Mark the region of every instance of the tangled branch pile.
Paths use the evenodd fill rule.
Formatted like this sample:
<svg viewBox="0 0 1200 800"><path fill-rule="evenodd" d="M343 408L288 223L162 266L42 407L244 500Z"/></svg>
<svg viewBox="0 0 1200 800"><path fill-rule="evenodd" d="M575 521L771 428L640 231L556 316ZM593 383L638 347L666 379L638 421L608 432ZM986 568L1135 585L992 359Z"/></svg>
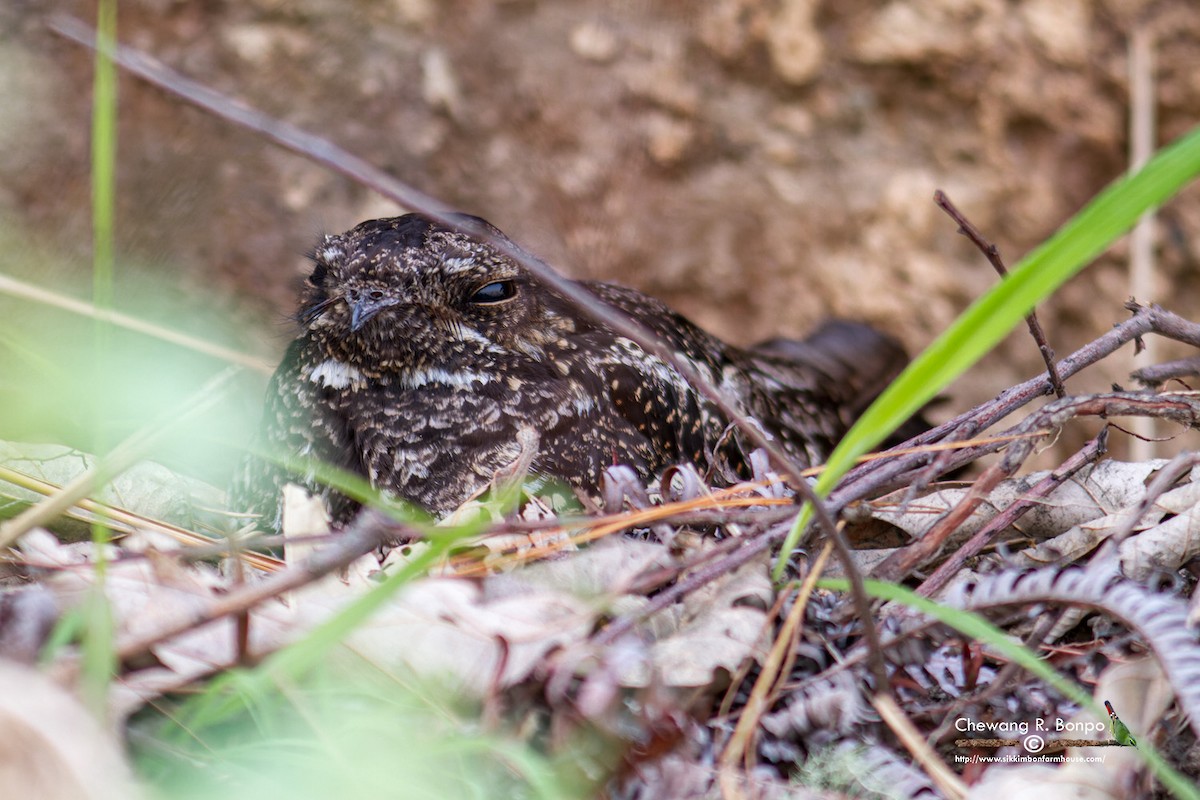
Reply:
<svg viewBox="0 0 1200 800"><path fill-rule="evenodd" d="M832 558L828 533L814 529L789 562L790 581L773 586L769 575L772 546L784 538L797 516L794 494L759 458L753 481L714 491L689 469L674 471L648 491L621 467L610 471L602 510L573 517L555 497L525 497L515 508L496 502L470 503L439 528L423 528L368 509L346 530L331 537L301 492L289 500L287 560L243 560L250 542L179 545L180 530L214 518L193 500L198 487L144 464L73 516L106 515L124 538L104 547L108 565L101 583L92 542L63 543L43 529L17 530L23 515L6 522L5 536L19 537L0 598L0 649L11 662L49 658L49 674L67 682L82 669L81 652L50 635L104 591L113 615L118 678L106 697L111 713L139 730L148 712L240 663L278 683L292 651L312 654L318 631L341 624L334 650L351 652L383 674L433 681L469 710L447 732L482 729L551 758L570 752L583 782L618 797L765 797L831 796L827 791L870 791L897 797L987 797L1050 781L1070 786L1139 783L1150 794L1142 753L1151 748L1194 780L1200 751L1200 659L1193 594L1200 535L1200 459L1190 452L1169 462L1134 464L1102 460L1107 427L1057 470L1013 477L1039 441L1083 417L1155 416L1194 427L1200 407L1188 391L1117 392L1052 400L1004 430L1001 421L1051 389L1042 376L857 467L825 503L854 549L850 565ZM1028 751L1024 733L1040 732L1052 755L1070 741L1108 742L1108 728L1094 706L1111 701L1142 749L1105 750L1103 762L984 766L979 756ZM12 504L26 504L91 464L79 454L9 446L3 487ZM1200 328L1158 308L1130 305L1132 318L1057 365L1063 379L1146 333L1200 345ZM16 670L2 714L20 731L69 723L21 708L38 677ZM867 581L874 600L866 619L840 579L851 571L917 589L903 596ZM999 454L973 481L937 483L939 476ZM1019 640L1063 680L1030 670L1012 646ZM1145 384L1181 376L1190 365L1172 364L1141 371ZM76 752L62 744L36 758L73 764Z"/></svg>

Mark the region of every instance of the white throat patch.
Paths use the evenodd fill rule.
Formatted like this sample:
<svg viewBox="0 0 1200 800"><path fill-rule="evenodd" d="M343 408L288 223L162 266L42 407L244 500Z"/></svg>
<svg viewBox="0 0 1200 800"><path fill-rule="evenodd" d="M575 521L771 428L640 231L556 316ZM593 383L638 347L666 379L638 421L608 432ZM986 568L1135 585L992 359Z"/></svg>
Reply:
<svg viewBox="0 0 1200 800"><path fill-rule="evenodd" d="M328 359L313 367L307 378L314 383L332 388L342 389L352 386L360 386L365 384L365 377L357 368L336 359Z"/></svg>
<svg viewBox="0 0 1200 800"><path fill-rule="evenodd" d="M430 368L403 372L400 376L400 382L404 387L413 389L432 384L436 384L464 388L474 383L487 384L493 377L487 373L469 370L451 371L435 368Z"/></svg>

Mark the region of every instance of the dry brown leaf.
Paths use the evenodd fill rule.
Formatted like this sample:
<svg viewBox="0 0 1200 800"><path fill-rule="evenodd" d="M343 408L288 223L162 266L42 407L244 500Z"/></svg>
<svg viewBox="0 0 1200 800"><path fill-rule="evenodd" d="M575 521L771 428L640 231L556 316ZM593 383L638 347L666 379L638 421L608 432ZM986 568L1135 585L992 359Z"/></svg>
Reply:
<svg viewBox="0 0 1200 800"><path fill-rule="evenodd" d="M610 597L627 592L635 579L651 569L670 566L674 561L667 547L658 543L622 537L608 537L566 557L531 564L514 574L493 576L485 584L485 591L489 597L500 597L526 586L535 586L566 591L585 596L603 596Z"/></svg>
<svg viewBox="0 0 1200 800"><path fill-rule="evenodd" d="M765 554L729 574L690 594L680 607L667 609L651 619L648 630L654 630L657 639L651 647L649 665L640 665L622 678L626 685L636 687L648 685L652 679L647 668L653 668L664 685L678 687L695 687L710 685L718 668L733 674L747 659L762 657L771 643L764 623L774 595L769 576L769 558Z"/></svg>
<svg viewBox="0 0 1200 800"><path fill-rule="evenodd" d="M1200 503L1177 513L1177 515L1122 542L1119 549L1122 573L1131 580L1143 581L1159 571L1173 572L1200 553ZM1197 484L1190 484L1186 487L1195 495L1200 488Z"/></svg>
<svg viewBox="0 0 1200 800"><path fill-rule="evenodd" d="M1035 547L1018 554L1013 561L1016 566L1035 567L1074 562L1096 549L1107 538L1131 527L1135 535L1121 543L1120 556L1123 575L1135 580L1142 580L1159 570L1174 570L1200 552L1200 483L1189 482L1160 496L1140 518L1136 518L1145 493L1145 488L1125 506L1103 516L1077 525ZM1160 523L1167 515L1172 517Z"/></svg>
<svg viewBox="0 0 1200 800"><path fill-rule="evenodd" d="M551 651L586 640L600 614L610 610L613 601L645 570L671 562L665 547L655 544L615 537L565 558L535 563L514 572L491 576L481 581L449 577L432 577L415 581L348 639L349 647L382 664L407 666L421 674L448 680L461 689L481 697L495 682L505 687L524 679ZM338 591L326 583L297 595L301 615L310 619L323 616L359 591L352 585Z"/></svg>
<svg viewBox="0 0 1200 800"><path fill-rule="evenodd" d="M564 592L537 590L489 601L475 582L454 578L427 578L405 588L400 596L359 628L347 639L347 646L380 664L409 667L419 674L441 679L479 698L494 685L509 686L527 677L550 651L586 637L594 625L596 610L587 602Z"/></svg>
<svg viewBox="0 0 1200 800"><path fill-rule="evenodd" d="M1022 532L1037 539L1056 537L1074 527L1108 516L1140 502L1145 493L1145 482L1165 461L1138 463L1103 461L1061 485L1022 515L1019 525ZM904 489L872 503L872 517L901 529L914 539L922 537L947 511L956 506L969 492L968 488L938 489L904 505L908 490ZM955 540L971 536L1003 509L1018 499L1050 473L1038 472L1001 482L955 534Z"/></svg>
<svg viewBox="0 0 1200 800"><path fill-rule="evenodd" d="M31 668L0 659L0 774L0 798L37 798L41 800L132 800L141 796L114 736L104 730L77 700L49 679Z"/></svg>
<svg viewBox="0 0 1200 800"><path fill-rule="evenodd" d="M206 609L214 593L228 586L229 580L205 565L173 566L167 570L161 559L127 559L109 564L104 584L118 642L139 639L195 617ZM151 651L167 672L150 671L145 675L136 672L124 677L125 687L114 692L111 711L116 718L128 713L166 686L175 686L233 663L237 659L235 623L226 617L155 645ZM41 580L41 585L52 592L60 610L79 607L90 600L95 575L90 563L91 542L65 546L44 530L35 530L23 536L20 547L27 562L54 570ZM251 626L251 649L259 653L273 650L284 641L288 614L279 604L267 604Z"/></svg>

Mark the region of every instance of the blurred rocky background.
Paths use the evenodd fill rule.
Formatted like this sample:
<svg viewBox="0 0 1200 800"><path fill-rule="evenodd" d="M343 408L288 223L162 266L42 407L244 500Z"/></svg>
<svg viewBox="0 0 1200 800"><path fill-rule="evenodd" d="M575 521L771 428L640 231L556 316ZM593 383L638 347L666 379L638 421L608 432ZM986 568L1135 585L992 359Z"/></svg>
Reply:
<svg viewBox="0 0 1200 800"><path fill-rule="evenodd" d="M621 281L661 297L716 333L736 342L803 333L826 315L867 319L895 333L917 352L998 278L930 199L940 187L991 238L1011 265L1129 166L1129 35L1140 27L1152 40L1158 143L1168 142L1200 121L1200 7L1191 0L896 0L892 2L795 0L612 0L239 0L126 0L120 4L120 39L186 74L333 141L424 191L489 220L571 276ZM363 188L126 76L120 82L118 238L124 298L148 280L173 286L175 308L215 307L202 326L224 325L242 348L275 357L290 337L286 321L305 267L304 254L318 235L401 210ZM0 0L0 231L4 271L65 289L90 281L89 138L91 55L44 30L45 14L57 10L92 21L91 2ZM1068 284L1040 313L1052 344L1062 355L1126 317L1128 247L1123 244ZM1160 213L1156 230L1158 280L1153 299L1194 318L1200 311L1196 256L1200 246L1200 190L1193 186ZM1037 372L1041 360L1023 328L952 390L952 408L963 408ZM1105 389L1134 363L1131 358L1068 384L1075 391ZM185 325L178 311L163 310L167 322Z"/></svg>

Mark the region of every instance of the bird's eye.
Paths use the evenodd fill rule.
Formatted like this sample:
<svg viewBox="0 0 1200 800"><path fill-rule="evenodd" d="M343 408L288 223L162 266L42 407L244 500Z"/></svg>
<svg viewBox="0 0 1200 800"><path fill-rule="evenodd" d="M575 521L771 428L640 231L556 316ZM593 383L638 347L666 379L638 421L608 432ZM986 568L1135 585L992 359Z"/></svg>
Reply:
<svg viewBox="0 0 1200 800"><path fill-rule="evenodd" d="M511 279L489 283L476 290L468 301L474 304L495 304L511 299L516 295L516 284Z"/></svg>

